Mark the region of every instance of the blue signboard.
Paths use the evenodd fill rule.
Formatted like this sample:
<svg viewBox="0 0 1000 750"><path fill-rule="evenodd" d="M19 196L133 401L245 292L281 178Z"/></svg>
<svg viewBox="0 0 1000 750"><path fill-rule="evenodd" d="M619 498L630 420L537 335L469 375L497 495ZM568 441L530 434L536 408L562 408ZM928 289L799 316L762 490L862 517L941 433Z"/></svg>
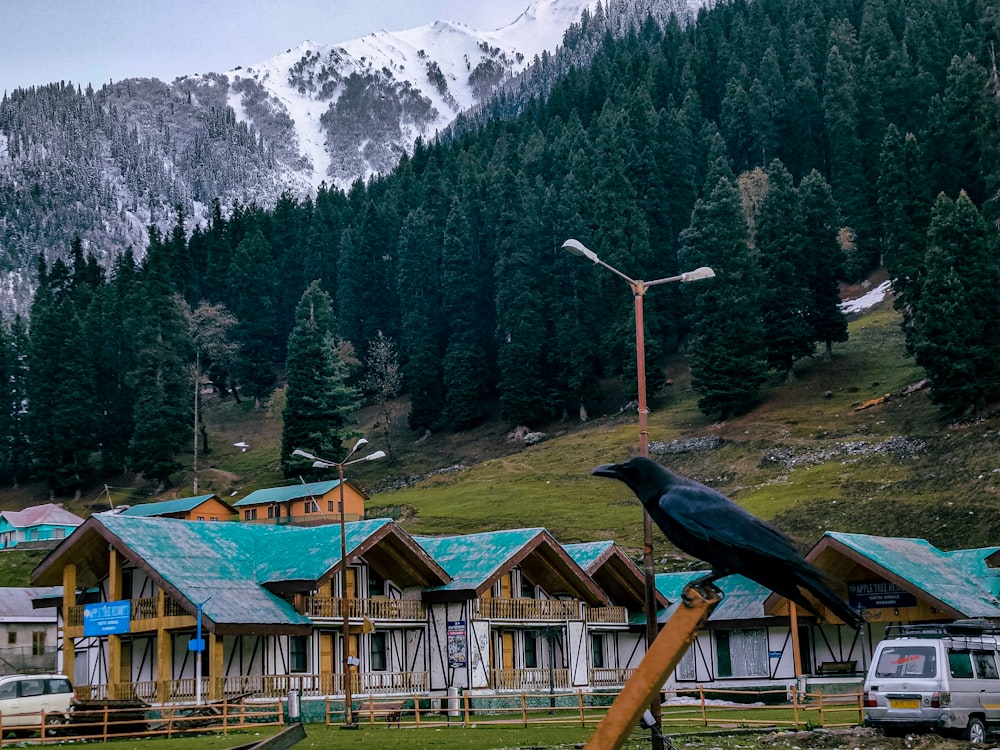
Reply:
<svg viewBox="0 0 1000 750"><path fill-rule="evenodd" d="M131 604L129 600L115 601L84 605L84 636L102 636L116 634L122 634L130 632Z"/></svg>

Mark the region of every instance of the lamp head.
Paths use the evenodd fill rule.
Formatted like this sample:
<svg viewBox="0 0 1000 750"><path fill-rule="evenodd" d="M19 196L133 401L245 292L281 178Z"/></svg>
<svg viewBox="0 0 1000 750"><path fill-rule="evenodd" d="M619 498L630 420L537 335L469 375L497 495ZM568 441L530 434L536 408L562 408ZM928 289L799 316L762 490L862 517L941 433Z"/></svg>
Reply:
<svg viewBox="0 0 1000 750"><path fill-rule="evenodd" d="M303 450L299 449L295 449L292 453L292 456L304 458L309 460L318 461L318 457L315 456Z"/></svg>
<svg viewBox="0 0 1000 750"><path fill-rule="evenodd" d="M692 282L705 279L714 278L716 274L712 268L704 266L682 274L681 279L682 283Z"/></svg>
<svg viewBox="0 0 1000 750"><path fill-rule="evenodd" d="M562 247L573 254L586 258L596 263L599 257L591 250L577 240L572 238L565 241L562 245Z"/></svg>

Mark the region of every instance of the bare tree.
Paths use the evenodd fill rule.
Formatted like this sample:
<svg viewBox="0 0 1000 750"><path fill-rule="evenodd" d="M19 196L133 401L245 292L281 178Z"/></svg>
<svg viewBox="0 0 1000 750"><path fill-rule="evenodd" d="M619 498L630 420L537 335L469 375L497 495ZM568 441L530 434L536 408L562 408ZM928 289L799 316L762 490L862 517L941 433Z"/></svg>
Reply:
<svg viewBox="0 0 1000 750"><path fill-rule="evenodd" d="M199 437L204 441L203 450L208 453L207 434L201 421L199 408L200 398L201 367L203 356L218 364L226 364L232 361L238 346L229 335L238 321L222 303L213 305L204 300L193 310L184 305L195 350L195 360L193 368L194 392L194 427L193 450L193 490L196 495L198 491L198 471Z"/></svg>
<svg viewBox="0 0 1000 750"><path fill-rule="evenodd" d="M395 460L392 452L390 434L395 409L393 401L399 394L401 387L401 376L397 353L394 342L379 330L377 338L369 343L366 365L366 372L361 384L365 391L373 394L379 405L382 418L376 427L383 435L387 454L391 463Z"/></svg>

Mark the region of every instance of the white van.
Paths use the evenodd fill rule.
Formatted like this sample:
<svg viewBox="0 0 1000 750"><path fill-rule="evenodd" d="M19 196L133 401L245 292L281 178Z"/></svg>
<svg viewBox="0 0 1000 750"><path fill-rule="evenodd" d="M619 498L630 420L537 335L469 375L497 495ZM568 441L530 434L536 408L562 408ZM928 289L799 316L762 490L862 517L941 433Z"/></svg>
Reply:
<svg viewBox="0 0 1000 750"><path fill-rule="evenodd" d="M67 723L69 719L69 713L75 700L75 695L69 679L65 675L51 674L43 674L31 675L20 674L0 676L0 731L4 732L12 730L20 734L31 731L23 728L41 726L44 711L46 727L53 725Z"/></svg>
<svg viewBox="0 0 1000 750"><path fill-rule="evenodd" d="M864 705L865 725L880 728L890 735L921 729L959 735L974 743L985 743L988 729L995 725L1000 729L1000 677L998 651L1000 629L987 621L965 620L949 624L906 626L896 630L890 628L887 639L878 644L864 684Z"/></svg>

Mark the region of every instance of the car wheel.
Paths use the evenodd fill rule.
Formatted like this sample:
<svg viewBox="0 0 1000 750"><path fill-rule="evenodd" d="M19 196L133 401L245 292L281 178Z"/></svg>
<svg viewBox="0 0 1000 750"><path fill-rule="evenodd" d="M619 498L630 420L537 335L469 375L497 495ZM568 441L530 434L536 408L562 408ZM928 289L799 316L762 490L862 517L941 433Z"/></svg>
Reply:
<svg viewBox="0 0 1000 750"><path fill-rule="evenodd" d="M46 734L51 736L61 733L69 722L69 717L63 714L53 714L46 717Z"/></svg>
<svg viewBox="0 0 1000 750"><path fill-rule="evenodd" d="M985 743L987 734L985 726L982 720L976 717L971 717L966 728L966 738L970 743L977 744L981 744Z"/></svg>

